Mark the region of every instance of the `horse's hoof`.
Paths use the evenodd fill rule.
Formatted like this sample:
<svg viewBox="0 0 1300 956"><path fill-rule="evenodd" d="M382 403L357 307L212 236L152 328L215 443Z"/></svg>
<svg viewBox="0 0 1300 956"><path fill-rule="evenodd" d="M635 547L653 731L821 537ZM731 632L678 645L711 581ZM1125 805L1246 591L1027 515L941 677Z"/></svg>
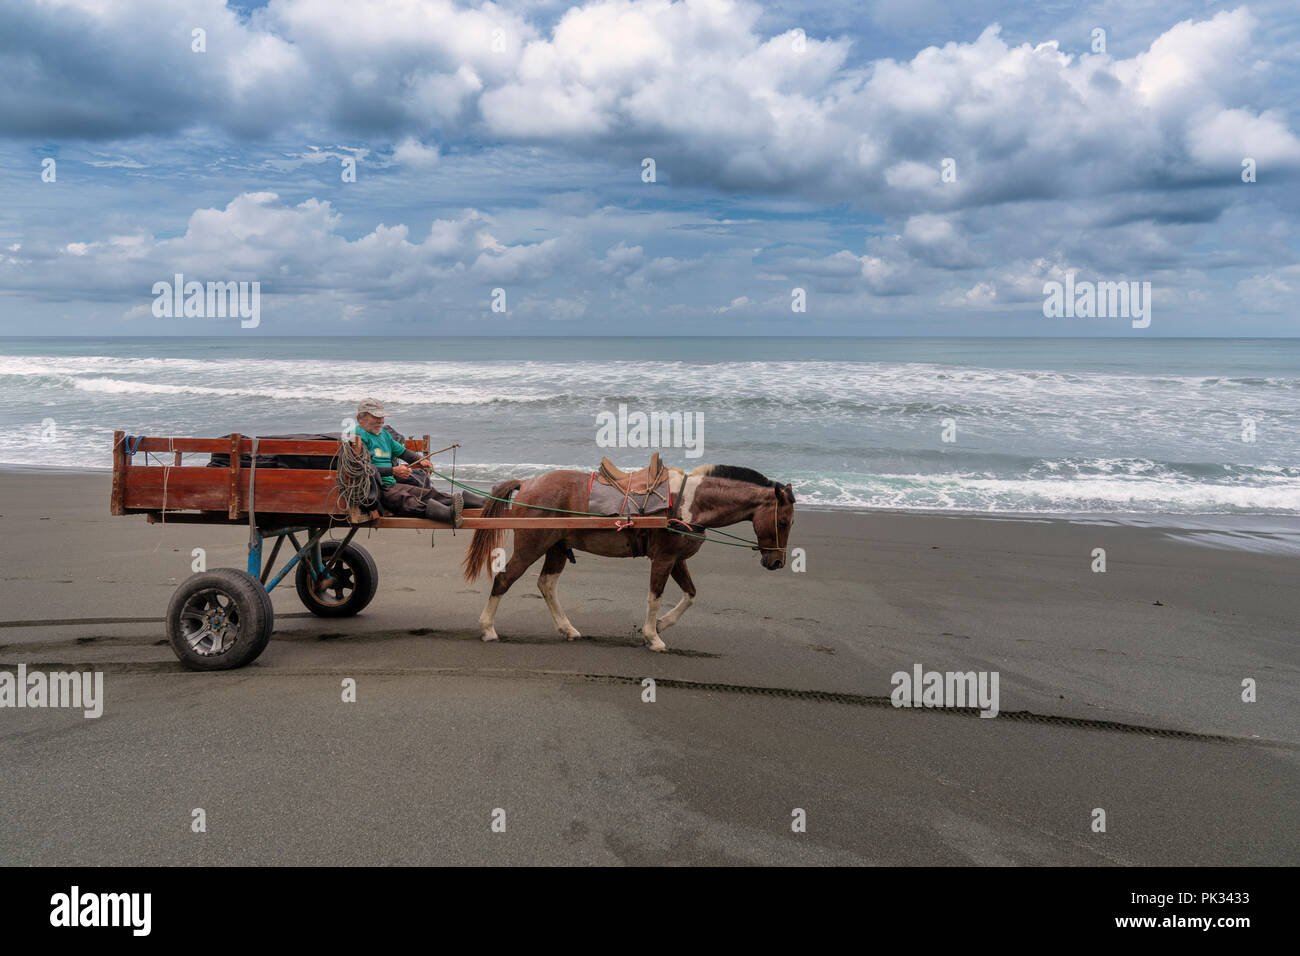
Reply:
<svg viewBox="0 0 1300 956"><path fill-rule="evenodd" d="M498 641L499 637L494 630L491 632L486 632L482 634L481 639L484 642L491 642Z"/></svg>
<svg viewBox="0 0 1300 956"><path fill-rule="evenodd" d="M666 645L656 637L654 639L646 638L645 643L649 650L656 652L661 652L667 650Z"/></svg>
<svg viewBox="0 0 1300 956"><path fill-rule="evenodd" d="M561 632L566 638L566 640L571 642L583 635L575 628L570 628L566 631Z"/></svg>

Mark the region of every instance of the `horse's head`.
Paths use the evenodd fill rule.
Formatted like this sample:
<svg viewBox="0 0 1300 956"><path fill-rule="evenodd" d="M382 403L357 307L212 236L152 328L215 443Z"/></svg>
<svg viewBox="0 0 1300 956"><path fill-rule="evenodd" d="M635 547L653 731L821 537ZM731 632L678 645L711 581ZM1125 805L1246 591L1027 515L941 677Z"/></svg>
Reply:
<svg viewBox="0 0 1300 956"><path fill-rule="evenodd" d="M759 506L755 511L752 519L763 567L769 570L779 570L785 565L787 558L786 546L793 522L795 497L791 485L773 484L773 500Z"/></svg>

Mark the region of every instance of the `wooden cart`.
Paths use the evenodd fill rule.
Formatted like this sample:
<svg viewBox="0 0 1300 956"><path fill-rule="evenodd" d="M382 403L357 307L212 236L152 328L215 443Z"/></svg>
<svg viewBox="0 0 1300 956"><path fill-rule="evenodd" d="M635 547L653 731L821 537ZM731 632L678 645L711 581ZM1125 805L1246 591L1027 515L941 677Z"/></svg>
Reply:
<svg viewBox="0 0 1300 956"><path fill-rule="evenodd" d="M452 525L422 518L392 517L346 507L337 490L334 470L257 468L257 455L312 455L333 458L339 453L339 442L248 437L236 434L218 439L132 436L119 431L114 434L111 514L145 514L150 522L245 525L249 528L247 569L221 568L194 573L177 588L169 604L165 623L169 642L183 665L195 670L221 670L239 667L257 658L272 638L274 615L269 594L292 570L298 594L306 609L321 617L341 617L359 614L374 598L380 578L373 557L352 539L361 528L452 530ZM482 517L478 509L465 509L462 526L466 529L574 528L665 528L666 516L592 517L562 515L542 518ZM229 467L182 463L184 455L229 455ZM429 436L405 441L411 451L428 452ZM277 574L273 570L286 539L293 549ZM262 558L266 540L274 541L268 558ZM333 529L344 532L341 539L325 538ZM244 467L240 456L248 456L252 465Z"/></svg>

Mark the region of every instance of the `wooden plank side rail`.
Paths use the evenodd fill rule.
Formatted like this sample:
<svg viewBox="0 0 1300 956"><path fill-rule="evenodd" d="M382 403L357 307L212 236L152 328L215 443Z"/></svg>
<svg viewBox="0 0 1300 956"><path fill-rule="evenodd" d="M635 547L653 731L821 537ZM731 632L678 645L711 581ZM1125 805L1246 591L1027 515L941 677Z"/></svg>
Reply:
<svg viewBox="0 0 1300 956"><path fill-rule="evenodd" d="M661 529L668 527L668 517L659 515L637 516L630 519L622 519L615 516L536 518L506 516L491 518L481 518L477 509L467 509L463 514L462 530L496 529L503 530L518 530L548 528L580 529L587 530L614 529L632 522L631 527L637 529ZM382 517L371 522L363 522L360 527L391 528L425 528L439 530L452 530L452 525L423 518L395 517Z"/></svg>
<svg viewBox="0 0 1300 956"><path fill-rule="evenodd" d="M248 476L240 456L252 454L252 439L236 433L220 439L157 437L138 437L131 442L132 451L128 453L126 433L119 430L114 435L110 514L119 515L130 512L172 510L223 511L233 521L247 514ZM333 471L320 469L264 469L258 473L259 511L326 515L340 512ZM294 439L258 440L258 454L291 454L333 457L338 451L338 442ZM181 454L225 454L230 459L227 468L210 468L205 464L180 465ZM408 439L408 448L418 453L429 450L429 439ZM136 454L146 455L142 464L134 464ZM169 451L172 465L160 457ZM152 463L148 455L158 456Z"/></svg>
<svg viewBox="0 0 1300 956"><path fill-rule="evenodd" d="M248 469L240 469L233 507L225 481L228 470L191 467L136 467L128 469L122 512L167 512L169 517L174 512L216 512L233 522L247 520ZM334 517L338 524L369 525L374 519L366 513L349 520L334 483L334 471L267 469L258 471L257 484L258 513ZM625 519L638 528L666 528L666 516L634 516L630 519L607 516L556 515L552 517L524 517L508 515L482 519L479 509L465 509L462 525L467 528L513 528L517 527L590 529L613 528ZM377 519L422 521L426 519Z"/></svg>
<svg viewBox="0 0 1300 956"><path fill-rule="evenodd" d="M239 433L233 433L230 438L229 468L230 474L230 480L228 498L228 512L231 519L237 518L240 512L239 505L239 486L241 457L240 452L240 437Z"/></svg>
<svg viewBox="0 0 1300 956"><path fill-rule="evenodd" d="M152 437L140 437L137 453L149 452L155 454L173 451L186 454L230 454L234 438L238 438L240 454L251 454L252 439L248 437L233 436L218 439ZM287 454L332 456L337 452L339 443L335 441L296 439L259 439L259 455ZM429 443L427 437L423 439L407 438L406 447L415 452L428 451Z"/></svg>
<svg viewBox="0 0 1300 956"><path fill-rule="evenodd" d="M613 529L631 522L631 527L639 529L668 527L667 516L635 516L626 519L615 516L583 516L529 517L514 517L506 516L487 518L463 516L463 527L470 529L565 529L584 530Z"/></svg>
<svg viewBox="0 0 1300 956"><path fill-rule="evenodd" d="M125 495L127 480L127 470L130 465L130 455L127 454L125 446L125 433L119 430L114 432L112 485L110 505L110 514L115 515L121 515L125 513Z"/></svg>
<svg viewBox="0 0 1300 956"><path fill-rule="evenodd" d="M221 511L232 519L247 517L249 470L236 467L233 463L229 469L198 467L132 467L126 470L123 506L127 510ZM342 510L334 482L334 471L321 470L274 469L259 469L257 476L258 510L274 513L341 514Z"/></svg>
<svg viewBox="0 0 1300 956"><path fill-rule="evenodd" d="M633 529L660 529L669 526L666 516L635 516L627 520L612 516L561 518L531 518L517 517L479 518L477 510L466 509L461 530L469 531L484 529L514 530L559 527L593 530L618 528L630 522ZM150 523L197 524L247 524L247 515L232 520L223 512L161 512L153 510L141 511ZM423 518L387 516L358 523L357 527L368 529L399 529L454 530L450 524ZM293 525L323 527L329 524L328 516L265 512L258 509L258 524L267 528ZM336 527L345 528L350 525L339 517L331 523ZM583 522L579 525L566 522L571 521Z"/></svg>
<svg viewBox="0 0 1300 956"><path fill-rule="evenodd" d="M147 514L149 522L240 524L248 522L249 469L242 467L241 455L251 454L252 440L237 433L221 439L142 437L134 452L157 454L174 451L173 462L182 454L229 454L229 467L216 469L202 465L133 464L133 455L127 452L125 432L114 432L113 476L110 509L112 514ZM269 527L289 524L355 526L366 528L452 530L451 525L422 518L380 516L376 513L349 515L336 489L334 470L259 468L256 480L258 524ZM652 529L668 527L669 519L663 515L633 517L564 515L524 517L507 514L491 518L481 518L481 509L465 509L462 530L493 529ZM335 455L337 442L306 440L259 440L258 454ZM429 437L407 441L412 452L428 451Z"/></svg>

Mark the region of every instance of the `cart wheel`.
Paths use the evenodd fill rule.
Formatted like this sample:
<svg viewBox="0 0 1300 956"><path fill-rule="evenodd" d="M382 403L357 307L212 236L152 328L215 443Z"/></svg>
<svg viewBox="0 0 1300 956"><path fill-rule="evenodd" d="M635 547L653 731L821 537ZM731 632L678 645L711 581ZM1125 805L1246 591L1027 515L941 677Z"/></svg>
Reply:
<svg viewBox="0 0 1300 956"><path fill-rule="evenodd" d="M320 584L313 578L305 561L299 563L296 575L296 587L303 604L313 614L324 617L342 617L356 615L369 604L377 591L378 573L374 560L365 549L355 544L349 544L343 549L328 575ZM322 557L327 567L339 548L339 542L323 542L321 546Z"/></svg>
<svg viewBox="0 0 1300 956"><path fill-rule="evenodd" d="M258 657L265 649L269 643L273 634L274 626L274 611L270 594L259 580L250 574L249 578L257 583L257 593L261 596L264 606L267 622L265 626L263 635L255 651L245 663L250 663Z"/></svg>
<svg viewBox="0 0 1300 956"><path fill-rule="evenodd" d="M167 635L177 656L185 667L195 670L220 670L237 668L251 662L265 649L274 626L274 617L269 595L255 577L240 569L220 568L192 575L176 589L169 604L166 621Z"/></svg>

